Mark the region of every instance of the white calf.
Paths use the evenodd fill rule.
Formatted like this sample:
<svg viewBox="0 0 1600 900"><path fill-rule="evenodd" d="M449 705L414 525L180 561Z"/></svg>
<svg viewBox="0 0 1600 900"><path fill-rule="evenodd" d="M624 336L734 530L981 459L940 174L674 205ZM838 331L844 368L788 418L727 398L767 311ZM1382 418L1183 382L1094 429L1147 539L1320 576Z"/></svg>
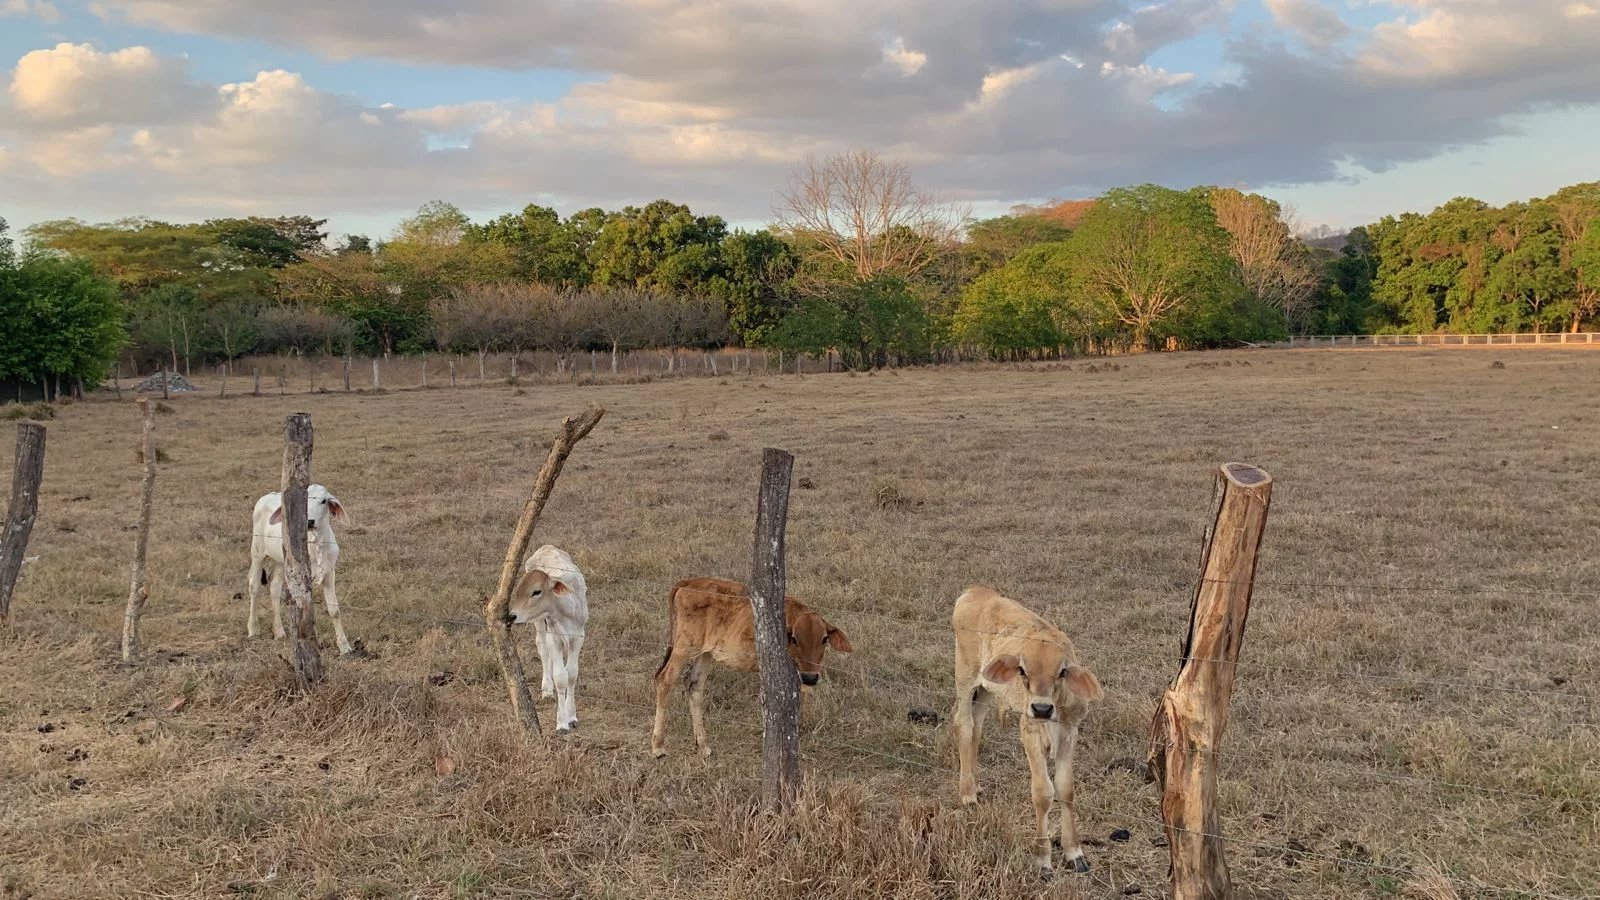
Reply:
<svg viewBox="0 0 1600 900"><path fill-rule="evenodd" d="M285 633L282 615L282 602L285 588L284 571L285 550L282 496L278 491L262 495L254 507L248 592L249 604L247 634L252 637L257 635L256 603L259 587L268 584L269 566L275 637L283 638ZM307 492L307 544L313 584L322 586L340 652L345 655L354 651L339 618L335 571L340 550L332 528L332 519L344 522L346 515L340 501L319 484L311 484Z"/></svg>
<svg viewBox="0 0 1600 900"><path fill-rule="evenodd" d="M565 734L577 727L575 688L588 613L585 578L569 554L553 545L543 545L525 560L522 576L513 590L507 614L507 625L532 622L535 627L538 650L542 666L542 695L557 700L557 734Z"/></svg>

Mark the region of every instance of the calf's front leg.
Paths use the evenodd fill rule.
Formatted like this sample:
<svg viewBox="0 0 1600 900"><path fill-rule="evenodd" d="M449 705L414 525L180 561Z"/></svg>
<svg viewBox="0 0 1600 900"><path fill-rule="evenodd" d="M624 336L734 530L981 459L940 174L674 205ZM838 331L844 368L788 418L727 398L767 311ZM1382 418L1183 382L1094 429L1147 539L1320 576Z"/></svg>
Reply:
<svg viewBox="0 0 1600 900"><path fill-rule="evenodd" d="M1066 863L1078 874L1089 872L1090 865L1082 850L1076 820L1074 804L1074 763L1077 726L1054 725L1057 729L1057 739L1054 743L1054 772L1053 777L1056 799L1061 811L1060 839Z"/></svg>
<svg viewBox="0 0 1600 900"><path fill-rule="evenodd" d="M1020 728L1021 739L1030 771L1030 792L1035 815L1034 862L1039 868L1042 879L1049 880L1053 874L1051 862L1051 839L1049 825L1049 815L1054 799L1054 792L1049 769L1051 742L1047 728L1054 727L1054 723L1041 721L1022 715Z"/></svg>

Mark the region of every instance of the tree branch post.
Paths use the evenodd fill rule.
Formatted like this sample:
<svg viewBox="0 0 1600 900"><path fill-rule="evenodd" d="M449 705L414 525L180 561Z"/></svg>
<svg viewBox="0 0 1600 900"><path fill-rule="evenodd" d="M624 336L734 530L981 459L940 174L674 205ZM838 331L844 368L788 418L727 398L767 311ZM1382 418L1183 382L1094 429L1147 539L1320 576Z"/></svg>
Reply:
<svg viewBox="0 0 1600 900"><path fill-rule="evenodd" d="M534 527L551 494L566 460L576 444L589 434L606 412L602 407L592 406L574 420L570 417L563 419L560 430L535 480L533 488L519 519L505 557L496 590L484 605L484 620L499 661L515 719L529 734L540 735L541 730L533 698L527 684L524 668L510 633L509 603L512 591L526 556Z"/></svg>
<svg viewBox="0 0 1600 900"><path fill-rule="evenodd" d="M1247 464L1229 463L1221 466L1216 479L1219 489L1215 515L1202 553L1201 579L1192 602L1190 625L1178 674L1164 694L1152 722L1147 763L1162 792L1161 812L1169 845L1172 900L1228 900L1233 896L1217 807L1217 755L1227 723L1236 670L1251 599L1255 569L1270 503L1272 480L1267 472Z"/></svg>
<svg viewBox="0 0 1600 900"><path fill-rule="evenodd" d="M43 472L46 432L45 427L36 423L20 423L17 428L16 453L11 495L4 531L0 536L0 622L8 622L12 595L18 578L33 525L37 519L38 497Z"/></svg>
<svg viewBox="0 0 1600 900"><path fill-rule="evenodd" d="M139 633L140 618L149 596L149 577L147 565L150 526L153 510L153 493L157 470L157 463L154 433L154 409L147 399L139 398L138 403L143 423L141 450L144 465L138 526L136 537L131 588L125 610L122 644L122 658L125 663L132 663L140 657L142 649Z"/></svg>
<svg viewBox="0 0 1600 900"><path fill-rule="evenodd" d="M290 607L290 621L286 629L290 644L292 663L299 689L304 693L324 676L315 633L314 609L312 605L312 575L309 558L305 523L308 519L307 494L313 445L313 429L309 413L294 413L285 418L285 445L282 476L282 525L285 544L285 579Z"/></svg>
<svg viewBox="0 0 1600 900"><path fill-rule="evenodd" d="M758 497L750 597L753 613L763 721L763 803L771 811L787 807L799 789L801 778L799 763L799 713L800 687L798 673L788 653L788 627L786 614L785 534L794 455L779 449L765 448Z"/></svg>

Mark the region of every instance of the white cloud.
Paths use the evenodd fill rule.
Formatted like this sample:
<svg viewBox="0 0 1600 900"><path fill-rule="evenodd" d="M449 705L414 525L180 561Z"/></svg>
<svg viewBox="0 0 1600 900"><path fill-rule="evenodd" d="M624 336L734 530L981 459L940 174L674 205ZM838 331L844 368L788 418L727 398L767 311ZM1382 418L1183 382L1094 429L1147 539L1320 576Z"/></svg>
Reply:
<svg viewBox="0 0 1600 900"><path fill-rule="evenodd" d="M0 0L0 17L25 17L37 19L47 24L58 23L62 18L58 7L50 0Z"/></svg>
<svg viewBox="0 0 1600 900"><path fill-rule="evenodd" d="M928 60L926 54L907 48L903 38L897 37L892 43L883 49L883 61L886 66L906 77L912 76L922 69Z"/></svg>
<svg viewBox="0 0 1600 900"><path fill-rule="evenodd" d="M1276 22L1281 26L1293 32L1309 44L1316 47L1322 47L1339 41L1350 35L1352 29L1341 19L1336 11L1318 0L1265 0L1265 5Z"/></svg>
<svg viewBox="0 0 1600 900"><path fill-rule="evenodd" d="M9 147L6 192L34 205L92 203L124 212L209 215L214 206L335 213L398 209L441 196L470 207L509 206L540 196L568 206L617 206L665 195L736 218L763 218L792 165L810 154L863 146L910 160L930 187L978 201L1081 195L1115 184L1149 180L1261 184L1328 180L1356 166L1380 169L1507 132L1512 116L1555 103L1592 103L1600 77L1598 0L1389 0L1409 14L1370 31L1339 21L1328 0L1266 0L1276 24L1233 35L1227 46L1228 83L1210 82L1150 62L1155 51L1229 23L1235 0L738 0L709 5L663 0L462 0L446 16L429 0L282 0L269 17L246 0L125 0L100 14L150 27L264 41L338 57L377 56L413 63L558 67L595 74L554 103L517 103L477 100L413 109L333 94L289 71L265 71L229 86L196 83L184 62L140 48L108 51L68 43L19 60L0 119L0 143Z"/></svg>
<svg viewBox="0 0 1600 900"><path fill-rule="evenodd" d="M189 82L184 60L159 57L145 47L132 47L104 53L87 44L62 43L51 49L31 51L19 60L11 76L8 93L11 107L23 120L45 128L72 128L80 126L152 122L203 114L206 92Z"/></svg>

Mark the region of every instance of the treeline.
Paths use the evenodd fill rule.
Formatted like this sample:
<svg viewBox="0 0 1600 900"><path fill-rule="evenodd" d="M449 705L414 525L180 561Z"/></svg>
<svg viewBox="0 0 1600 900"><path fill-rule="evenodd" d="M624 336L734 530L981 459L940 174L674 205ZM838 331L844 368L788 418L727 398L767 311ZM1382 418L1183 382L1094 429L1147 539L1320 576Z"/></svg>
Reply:
<svg viewBox="0 0 1600 900"><path fill-rule="evenodd" d="M1408 213L1351 231L1341 252L1329 267L1329 281L1315 327L1321 333L1454 333L1578 331L1593 327L1600 307L1600 181L1567 187L1548 197L1496 207L1468 198L1454 199L1426 215Z"/></svg>
<svg viewBox="0 0 1600 900"><path fill-rule="evenodd" d="M771 227L748 232L666 200L616 211L588 209L565 216L536 205L480 223L445 202L428 203L381 242L359 235L330 246L324 220L307 217L219 219L188 225L137 219L101 224L57 220L29 228L22 253L0 242L0 380L99 379L118 355L141 368L197 364L262 353L552 352L563 362L579 351L718 346L736 343L811 353L834 352L850 367L893 365L983 356L1014 359L1074 353L1236 345L1299 333L1580 328L1595 316L1600 297L1600 184L1577 185L1548 198L1497 209L1466 199L1353 230L1338 251L1302 241L1276 203L1257 195L1217 187L1178 191L1151 185L1116 189L1096 199L1018 208L1009 215L973 222L957 207L914 188L904 167L856 152L812 163L793 177Z"/></svg>

